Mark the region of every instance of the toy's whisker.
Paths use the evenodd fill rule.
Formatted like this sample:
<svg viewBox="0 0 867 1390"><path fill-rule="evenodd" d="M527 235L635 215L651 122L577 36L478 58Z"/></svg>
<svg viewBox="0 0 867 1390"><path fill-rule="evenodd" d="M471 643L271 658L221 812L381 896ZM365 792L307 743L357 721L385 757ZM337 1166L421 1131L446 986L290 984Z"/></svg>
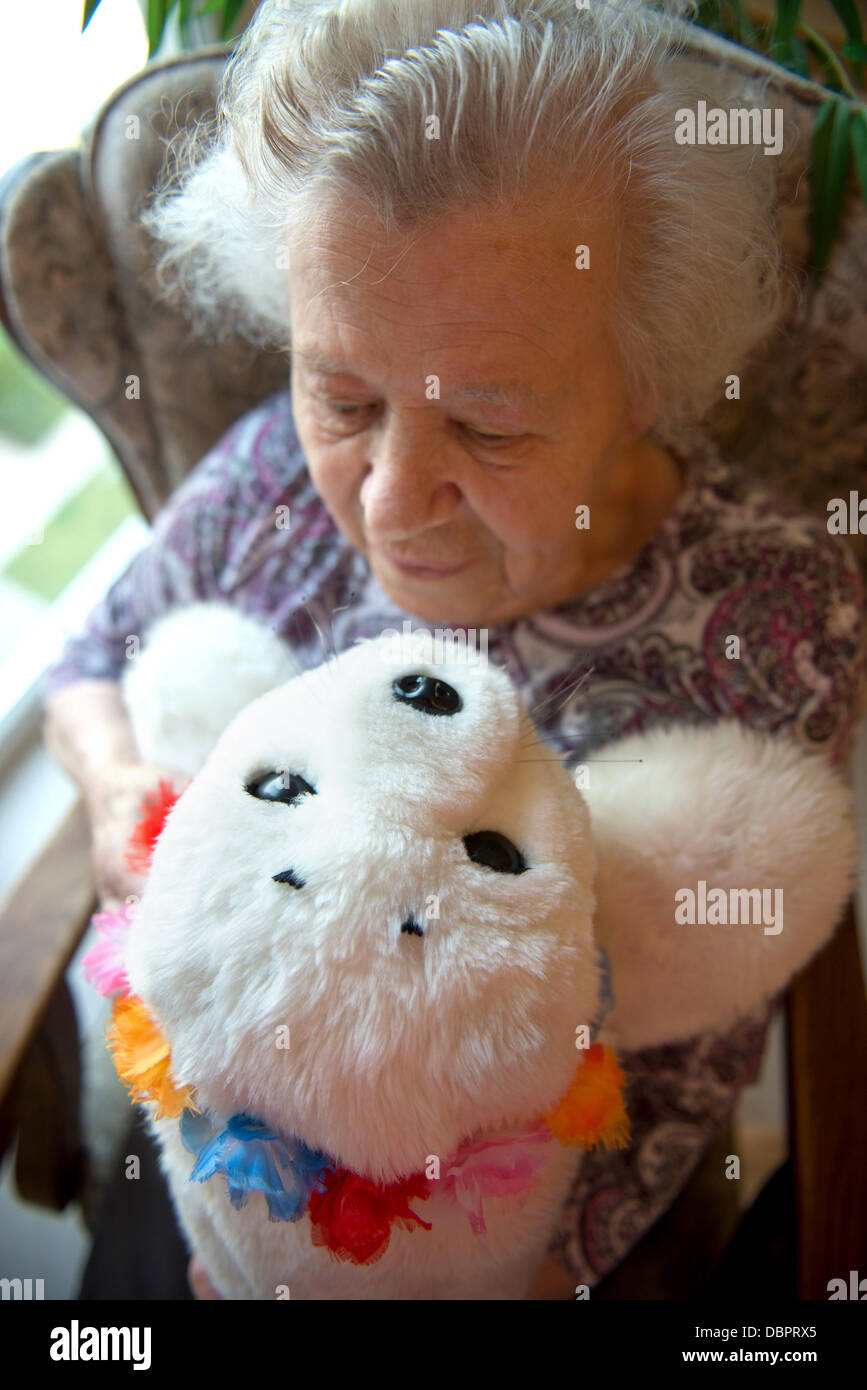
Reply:
<svg viewBox="0 0 867 1390"><path fill-rule="evenodd" d="M546 763L552 763L562 761L555 752L550 758L542 756L519 757L515 759L515 764Z"/></svg>
<svg viewBox="0 0 867 1390"><path fill-rule="evenodd" d="M595 670L595 665L579 675L566 689L564 694L562 689L554 690L527 711L530 718L536 718L543 709L553 701L563 696L553 712L558 712L576 692Z"/></svg>
<svg viewBox="0 0 867 1390"><path fill-rule="evenodd" d="M331 666L330 657L322 628L316 619L309 604L305 603L304 606L311 623L315 630L319 639L323 657L323 663L329 675L334 675Z"/></svg>
<svg viewBox="0 0 867 1390"><path fill-rule="evenodd" d="M344 611L348 605L334 609L329 616L329 629L331 640L333 656L336 662L339 656L336 644L336 638L333 620L334 616L339 612Z"/></svg>
<svg viewBox="0 0 867 1390"><path fill-rule="evenodd" d="M538 706L533 709L531 713L537 717L546 704L550 704L551 700L562 694L562 698L554 708L547 711L544 717L549 719L556 715L568 702L591 674L595 668L591 668L569 686L565 693L558 691L554 692L549 696ZM522 747L526 745L522 740ZM528 739L527 744L533 741Z"/></svg>
<svg viewBox="0 0 867 1390"><path fill-rule="evenodd" d="M619 758L581 758L577 760L576 766L594 763L644 763L644 758L623 759ZM559 760L563 765L563 759L552 749L553 758L537 757L516 758L515 763L548 762Z"/></svg>
<svg viewBox="0 0 867 1390"><path fill-rule="evenodd" d="M523 711L519 735L518 744L519 748L530 748L537 740L537 734L533 722L527 714Z"/></svg>

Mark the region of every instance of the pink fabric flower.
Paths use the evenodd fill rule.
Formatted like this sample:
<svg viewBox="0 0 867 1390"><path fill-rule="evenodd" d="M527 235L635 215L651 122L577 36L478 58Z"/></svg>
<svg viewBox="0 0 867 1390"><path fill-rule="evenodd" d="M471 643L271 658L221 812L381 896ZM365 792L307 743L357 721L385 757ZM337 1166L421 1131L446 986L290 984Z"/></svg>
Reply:
<svg viewBox="0 0 867 1390"><path fill-rule="evenodd" d="M550 1130L541 1127L534 1130L508 1134L458 1152L441 1174L443 1184L442 1191L464 1210L476 1235L484 1235L486 1231L482 1200L489 1197L514 1197L521 1203L538 1181L552 1137Z"/></svg>
<svg viewBox="0 0 867 1390"><path fill-rule="evenodd" d="M85 977L103 996L118 993L129 995L130 988L125 965L126 946L133 919L134 904L125 903L118 911L94 914L92 924L97 928L99 939L82 960L82 969Z"/></svg>

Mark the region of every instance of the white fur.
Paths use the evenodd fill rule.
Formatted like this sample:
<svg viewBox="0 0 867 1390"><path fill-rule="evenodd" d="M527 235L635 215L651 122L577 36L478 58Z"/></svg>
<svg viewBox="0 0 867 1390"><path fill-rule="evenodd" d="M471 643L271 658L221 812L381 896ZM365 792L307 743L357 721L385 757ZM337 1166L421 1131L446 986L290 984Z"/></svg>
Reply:
<svg viewBox="0 0 867 1390"><path fill-rule="evenodd" d="M141 653L127 666L122 685L135 739L143 760L192 775L199 771L222 731L250 701L294 676L301 669L284 642L260 622L218 602L201 602L165 616L146 633Z"/></svg>
<svg viewBox="0 0 867 1390"><path fill-rule="evenodd" d="M431 1154L445 1160L463 1141L531 1124L562 1095L576 1066L575 1029L594 1018L600 990L594 948L594 871L599 856L597 929L611 956L616 1005L608 1033L627 1049L724 1025L776 992L830 934L848 891L853 853L848 794L822 764L788 744L727 725L654 734L607 751L605 757L645 757L645 763L591 764L592 841L587 805L554 756L536 739L507 676L492 666L393 660L388 642L367 642L263 695L238 714L168 818L133 929L129 961L131 983L159 1020L172 1046L173 1072L219 1120L245 1110L380 1181L423 1170ZM156 1124L173 1196L188 1233L225 1297L268 1298L286 1284L293 1298L521 1298L546 1250L581 1155L553 1143L541 1181L525 1204L487 1203L488 1236L474 1236L465 1215L441 1196L413 1204L434 1231L394 1232L386 1255L370 1269L341 1264L311 1245L308 1222L269 1224L262 1197L238 1213L229 1204L223 1178L193 1185L175 1120ZM718 885L783 886L786 924L778 937L757 927L676 926L673 893L699 877ZM394 679L417 670L439 677L459 690L464 708L453 716L428 716L394 700ZM461 837L479 829L496 829L515 841L531 868L521 875L498 874L469 861ZM300 773L318 792L292 806L263 802L244 791L250 778L273 769ZM176 614L175 640L153 649L146 677L160 688L159 651L170 654L176 700L183 689L177 667L186 615ZM305 880L301 889L273 882L272 875L290 867ZM425 927L423 939L399 930L410 913ZM277 1048L278 1029L289 1026L290 1048ZM434 895L440 917L425 917Z"/></svg>
<svg viewBox="0 0 867 1390"><path fill-rule="evenodd" d="M762 735L726 720L712 726L660 729L610 745L590 768L589 804L598 859L596 933L609 954L616 1007L608 1020L624 1048L635 1050L727 1026L779 992L825 941L841 915L852 886L857 847L850 792L820 756L806 756L791 739ZM722 925L676 923L673 908L677 890L696 887L700 879L710 888L782 888L783 928L777 935L756 924Z"/></svg>

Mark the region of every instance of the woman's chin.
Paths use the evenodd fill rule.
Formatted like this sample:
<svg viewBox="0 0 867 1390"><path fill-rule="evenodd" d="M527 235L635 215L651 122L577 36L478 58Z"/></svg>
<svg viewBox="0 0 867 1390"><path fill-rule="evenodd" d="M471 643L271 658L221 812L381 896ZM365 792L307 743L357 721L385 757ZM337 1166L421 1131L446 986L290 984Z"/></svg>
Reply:
<svg viewBox="0 0 867 1390"><path fill-rule="evenodd" d="M483 624L495 605L484 602L484 582L479 572L481 567L475 564L468 565L453 575L411 574L397 570L394 565L374 559L371 565L374 576L389 599L404 612L421 621L439 624L447 621L453 625L478 627Z"/></svg>

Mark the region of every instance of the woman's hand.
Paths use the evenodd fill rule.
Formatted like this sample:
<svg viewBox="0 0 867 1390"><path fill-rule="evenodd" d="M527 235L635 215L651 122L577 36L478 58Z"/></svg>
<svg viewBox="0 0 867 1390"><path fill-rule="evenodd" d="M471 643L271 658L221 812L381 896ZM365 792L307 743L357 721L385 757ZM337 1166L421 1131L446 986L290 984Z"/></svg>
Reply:
<svg viewBox="0 0 867 1390"><path fill-rule="evenodd" d="M82 680L58 691L45 702L44 740L50 752L81 789L91 826L93 864L97 888L102 905L110 910L118 907L130 895L140 896L145 879L126 865L127 843L142 813L142 800L147 793L157 793L160 780L170 780L179 793L191 779L185 773L141 762L119 683L111 680Z"/></svg>
<svg viewBox="0 0 867 1390"><path fill-rule="evenodd" d="M218 1293L211 1282L203 1263L197 1255L191 1259L188 1269L188 1280L195 1299L202 1301L213 1300L219 1300L223 1297Z"/></svg>
<svg viewBox="0 0 867 1390"><path fill-rule="evenodd" d="M559 1258L548 1253L526 1297L530 1301L561 1301L575 1299L576 1280Z"/></svg>
<svg viewBox="0 0 867 1390"><path fill-rule="evenodd" d="M174 770L138 761L112 763L88 786L85 798L91 826L92 857L96 886L101 905L108 910L116 909L130 896L141 896L145 881L144 876L129 868L126 861L129 840L143 812L142 802L148 795L157 793L160 780L169 781L179 793L188 784L191 777Z"/></svg>

